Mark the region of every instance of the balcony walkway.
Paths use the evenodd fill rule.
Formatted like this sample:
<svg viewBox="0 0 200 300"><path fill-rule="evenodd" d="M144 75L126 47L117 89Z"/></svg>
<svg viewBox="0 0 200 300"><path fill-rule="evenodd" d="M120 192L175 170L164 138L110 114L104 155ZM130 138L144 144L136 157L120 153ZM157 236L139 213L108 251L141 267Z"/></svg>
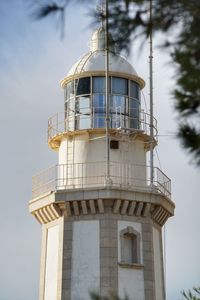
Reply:
<svg viewBox="0 0 200 300"><path fill-rule="evenodd" d="M154 179L153 186L150 185L150 167L148 166L125 164L114 162L110 162L110 176L108 181L106 177L106 162L102 161L96 162L80 163L64 165L56 165L32 177L32 198L38 197L45 193L53 191L73 189L98 188L107 187L131 190L139 189L138 190L151 192L151 190L155 191L171 199L171 180L157 167L154 168Z"/></svg>

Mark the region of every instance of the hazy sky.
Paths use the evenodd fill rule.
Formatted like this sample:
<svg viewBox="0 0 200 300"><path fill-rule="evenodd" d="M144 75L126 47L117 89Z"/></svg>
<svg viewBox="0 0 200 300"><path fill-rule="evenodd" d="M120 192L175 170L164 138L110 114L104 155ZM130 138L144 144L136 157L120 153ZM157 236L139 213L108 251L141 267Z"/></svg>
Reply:
<svg viewBox="0 0 200 300"><path fill-rule="evenodd" d="M72 64L84 53L88 50L88 44L92 31L90 26L91 20L79 6L69 9L66 24L65 40L61 41L58 33L51 19L39 22L32 22L29 17L29 8L27 1L17 0L0 0L0 91L1 107L0 111L1 135L1 218L0 235L1 239L0 256L0 300L38 300L41 227L28 211L28 202L31 197L31 176L57 162L57 153L52 152L47 145L47 121L48 117L59 111L63 111L63 93L60 87L59 82L67 73ZM172 180L172 197L176 204L175 216L168 221L166 228L167 300L177 300L182 299L180 291L200 284L200 176L200 169L195 168L191 163L191 159L181 148L178 141L173 137L160 136L158 151L163 170ZM176 129L175 115L173 109L173 100L169 94L174 84L174 72L167 56L157 49L154 53L154 81L155 115L158 120L159 135L173 134ZM140 57L133 51L129 59L141 77L148 81L148 58L146 52L147 45ZM144 93L148 102L148 89L144 89Z"/></svg>

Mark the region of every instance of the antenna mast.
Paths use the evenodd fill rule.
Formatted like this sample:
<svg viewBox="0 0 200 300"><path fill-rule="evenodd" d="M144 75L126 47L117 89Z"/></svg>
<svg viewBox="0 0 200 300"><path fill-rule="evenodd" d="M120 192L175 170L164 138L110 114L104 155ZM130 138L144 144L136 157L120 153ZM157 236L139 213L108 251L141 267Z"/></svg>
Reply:
<svg viewBox="0 0 200 300"><path fill-rule="evenodd" d="M110 149L109 145L110 141L109 133L110 121L110 112L109 93L109 50L108 31L108 0L105 0L105 69L106 89L106 95L105 99L106 105L106 119L105 117L106 125L106 182L109 183L110 183Z"/></svg>
<svg viewBox="0 0 200 300"><path fill-rule="evenodd" d="M149 81L150 99L150 180L151 186L153 186L154 178L154 155L153 151L154 145L154 138L153 119L153 51L152 32L153 23L152 20L152 0L150 0L150 30L149 43L150 47L149 60Z"/></svg>

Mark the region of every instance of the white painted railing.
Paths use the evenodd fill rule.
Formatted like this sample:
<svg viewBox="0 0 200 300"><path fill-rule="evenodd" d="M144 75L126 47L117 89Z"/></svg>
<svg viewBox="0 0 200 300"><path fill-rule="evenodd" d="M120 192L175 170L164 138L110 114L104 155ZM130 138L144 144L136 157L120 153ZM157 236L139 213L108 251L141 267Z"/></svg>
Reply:
<svg viewBox="0 0 200 300"><path fill-rule="evenodd" d="M98 124L103 124L105 120L105 116L103 117L98 116L98 118L93 114L89 115L85 114L86 115L76 115L75 119L71 116L67 117L67 112L62 112L54 115L48 119L48 140L56 136L65 132L74 130L74 123L79 124L79 131L80 130L90 129L97 128L104 128ZM139 118L132 118L128 116L124 116L119 114L113 121L111 117L111 121L110 128L115 129L124 129L132 131L136 131L138 130L150 136L150 115L141 110ZM154 117L153 122L153 126L155 140L157 135L157 121ZM136 128L129 128L129 124L135 124ZM80 116L82 124L80 126Z"/></svg>
<svg viewBox="0 0 200 300"><path fill-rule="evenodd" d="M98 161L100 162L81 163L62 165L56 165L34 176L32 182L32 199L44 193L52 191L70 189L92 188L99 187L107 187L106 174L106 162ZM117 163L119 162L110 162L110 179L109 186L130 190L137 189L150 189L149 166L136 165ZM162 194L170 198L171 196L171 180L158 168L154 168L154 183L152 188Z"/></svg>

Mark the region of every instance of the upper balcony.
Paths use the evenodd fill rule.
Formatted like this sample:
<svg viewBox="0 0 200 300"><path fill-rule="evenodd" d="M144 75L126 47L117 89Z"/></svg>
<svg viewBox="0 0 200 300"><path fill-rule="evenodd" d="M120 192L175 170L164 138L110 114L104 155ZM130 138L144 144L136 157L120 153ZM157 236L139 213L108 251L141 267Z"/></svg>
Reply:
<svg viewBox="0 0 200 300"><path fill-rule="evenodd" d="M97 114L94 112L91 114L87 113L80 113L73 116L67 116L67 112L62 112L56 114L48 119L48 142L51 148L55 149L59 147L60 141L63 135L72 133L73 131L77 131L94 130L100 132L105 131L105 115L101 114ZM151 143L150 136L150 115L142 110L138 117L133 117L125 116L118 112L112 114L110 118L110 132L125 132L131 134L136 134L143 138L146 143L146 147L148 148L148 142ZM154 144L157 144L157 121L154 117L153 120Z"/></svg>

